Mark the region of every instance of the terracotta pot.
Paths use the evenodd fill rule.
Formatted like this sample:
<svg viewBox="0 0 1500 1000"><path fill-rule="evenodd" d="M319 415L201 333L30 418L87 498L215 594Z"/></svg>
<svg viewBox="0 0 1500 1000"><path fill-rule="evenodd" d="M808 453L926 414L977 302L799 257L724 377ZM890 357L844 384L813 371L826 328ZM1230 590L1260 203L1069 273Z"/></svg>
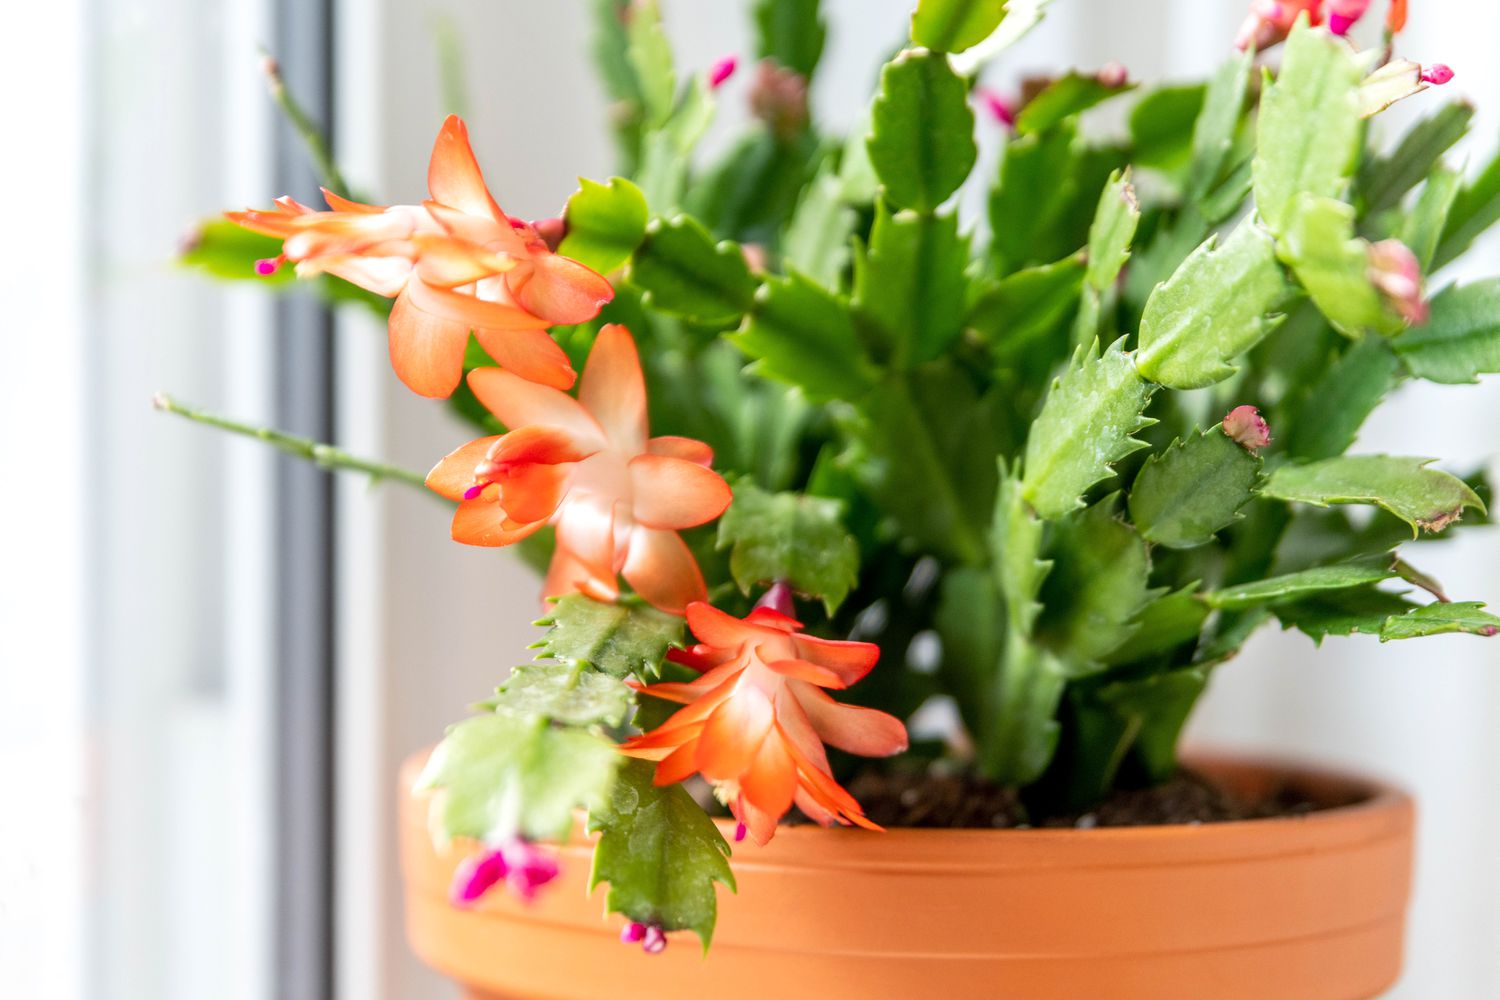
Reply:
<svg viewBox="0 0 1500 1000"><path fill-rule="evenodd" d="M445 895L461 849L436 854L426 831L426 802L408 792L422 761L419 755L403 768L401 833L409 940L420 958L465 986L471 1000L502 998L702 1000L862 997L1021 1000L1352 1000L1380 995L1399 975L1412 856L1414 805L1399 791L1337 775L1212 759L1194 765L1244 793L1286 783L1322 802L1359 802L1300 817L1205 825L1083 830L895 830L881 834L803 826L782 829L768 847L741 846L732 861L740 892L719 891L720 913L713 949L705 960L691 936L675 936L666 953L652 957L618 942L621 918L602 919L604 888L586 896L590 846L582 840L563 848L564 875L530 908L497 892L472 911L451 908Z"/></svg>

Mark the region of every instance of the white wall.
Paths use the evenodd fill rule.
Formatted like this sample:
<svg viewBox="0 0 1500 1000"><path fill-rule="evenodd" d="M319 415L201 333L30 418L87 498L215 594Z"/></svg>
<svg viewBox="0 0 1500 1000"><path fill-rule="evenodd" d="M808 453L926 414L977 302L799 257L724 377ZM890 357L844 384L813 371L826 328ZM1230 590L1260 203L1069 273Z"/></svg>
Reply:
<svg viewBox="0 0 1500 1000"><path fill-rule="evenodd" d="M1311 757L1391 775L1419 792L1423 801L1422 856L1409 973L1395 996L1407 1000L1482 1000L1500 989L1500 876L1492 845L1500 836L1500 800L1490 766L1500 755L1500 648L1461 638L1383 647L1372 641L1332 642L1317 656L1298 638L1266 633L1220 675L1193 729L1194 739ZM344 550L355 585L346 593L342 671L345 816L341 887L345 997L405 1000L446 995L444 986L414 963L402 944L390 820L394 809L393 773L400 756L434 740L522 654L535 608L532 580L504 555L448 544L444 510L424 497L391 488L371 494L350 482L343 497ZM579 174L602 177L610 168L601 101L584 54L588 30L582 0L346 0L341 16L345 78L341 82L346 173L390 201L421 197L427 152L442 112L429 27L436 11L451 15L468 47L473 139L496 194L509 212L531 218L556 212ZM1002 83L1030 70L1119 59L1144 79L1200 75L1218 64L1244 8L1238 0L1057 0L1051 20L995 71ZM360 319L343 330L352 446L422 468L466 438L463 427L403 390L386 370L382 333ZM1500 33L1500 7L1484 0L1430 0L1416 5L1404 48L1418 58L1452 63L1460 74L1451 89L1470 94L1481 106L1473 149L1489 150L1500 128L1500 74L1489 50ZM1363 446L1453 457L1456 469L1493 453L1500 382L1473 389L1404 392L1372 426ZM899 40L905 0L831 0L831 42L815 90L828 122L846 124L868 93L882 54ZM681 60L698 69L748 46L741 3L670 0L664 4ZM1434 548L1420 563L1441 575L1455 593L1500 599L1500 536L1474 531L1461 549ZM742 100L744 75L726 88L726 105ZM1480 270L1500 271L1493 254Z"/></svg>

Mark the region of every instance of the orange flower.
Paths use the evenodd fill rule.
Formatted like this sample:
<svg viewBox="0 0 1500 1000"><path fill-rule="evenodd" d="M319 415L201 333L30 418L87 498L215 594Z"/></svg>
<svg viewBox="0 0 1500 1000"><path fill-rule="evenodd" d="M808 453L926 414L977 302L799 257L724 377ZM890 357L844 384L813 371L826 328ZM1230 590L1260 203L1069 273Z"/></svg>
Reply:
<svg viewBox="0 0 1500 1000"><path fill-rule="evenodd" d="M633 338L625 327L610 324L601 330L585 366L578 399L494 367L470 372L469 387L511 432L474 441L446 456L426 478L429 488L460 503L452 523L453 538L470 545L510 545L549 524L556 526L557 545L543 593L548 597L578 591L608 602L619 597L617 577L622 575L638 594L656 607L676 613L705 595L704 580L693 556L677 532L719 517L732 499L726 482L709 468L713 452L702 442L678 437L648 438L645 385Z"/></svg>
<svg viewBox="0 0 1500 1000"><path fill-rule="evenodd" d="M687 607L688 624L700 644L687 651L674 651L671 658L703 673L691 683L663 683L642 687L644 693L686 705L655 730L627 740L620 749L628 755L660 761L654 782L669 785L697 772L713 783L743 827L762 846L771 839L778 821L794 803L809 817L826 826L838 823L880 829L864 817L862 807L832 777L823 744L866 756L887 756L907 749L907 734L900 720L874 709L840 704L821 689L842 689L864 677L878 660L879 648L870 643L828 640L798 634L802 624L768 607L758 608L741 621L699 601Z"/></svg>
<svg viewBox="0 0 1500 1000"><path fill-rule="evenodd" d="M432 199L422 205L370 206L323 191L332 211L316 211L289 198L278 199L274 209L226 213L230 219L250 230L284 239L283 258L295 262L299 276L329 273L383 296L396 298L389 321L391 361L399 378L415 392L432 398L449 396L462 378L464 353L470 329L500 365L531 381L565 390L576 380L566 355L545 332L548 327L591 320L614 295L607 280L577 262L556 254L532 225L507 216L489 194L462 121L452 115L445 122L434 147L427 178ZM273 270L276 262L262 262L261 271Z"/></svg>
<svg viewBox="0 0 1500 1000"><path fill-rule="evenodd" d="M1387 15L1386 24L1387 31L1393 35L1401 33L1405 28L1408 17L1408 0L1391 0Z"/></svg>

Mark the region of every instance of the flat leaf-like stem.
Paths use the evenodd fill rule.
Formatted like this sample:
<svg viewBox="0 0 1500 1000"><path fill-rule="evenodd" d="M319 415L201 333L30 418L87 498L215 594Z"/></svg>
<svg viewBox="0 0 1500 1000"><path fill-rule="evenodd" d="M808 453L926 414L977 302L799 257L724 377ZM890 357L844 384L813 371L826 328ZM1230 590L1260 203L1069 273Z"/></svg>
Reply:
<svg viewBox="0 0 1500 1000"><path fill-rule="evenodd" d="M1367 504L1381 507L1410 524L1415 538L1419 528L1436 533L1460 518L1465 509L1485 510L1483 502L1470 486L1451 474L1428 467L1433 459L1378 455L1336 457L1303 465L1286 465L1273 472L1262 491L1268 497L1323 506L1334 504Z"/></svg>
<svg viewBox="0 0 1500 1000"><path fill-rule="evenodd" d="M553 727L545 716L493 713L470 718L454 725L432 754L417 787L441 790L432 800L431 827L436 839L469 838L492 842L518 835L531 839L561 841L569 837L576 808L594 809L604 805L621 758L610 742L586 730Z"/></svg>
<svg viewBox="0 0 1500 1000"><path fill-rule="evenodd" d="M641 603L607 603L594 600L582 594L569 594L558 599L552 612L538 623L549 629L535 645L539 659L550 657L567 662L582 662L614 678L621 679L632 676L644 680L656 677L669 649L683 641L684 620Z"/></svg>
<svg viewBox="0 0 1500 1000"><path fill-rule="evenodd" d="M746 595L757 585L783 580L799 593L821 599L831 616L858 580L859 547L844 525L844 502L790 492L770 493L743 479L734 488L734 501L719 521L717 547L730 550L730 570Z"/></svg>
<svg viewBox="0 0 1500 1000"><path fill-rule="evenodd" d="M1027 440L1021 493L1041 517L1052 520L1083 506L1083 495L1096 484L1114 475L1114 464L1146 445L1132 436L1154 422L1142 415L1154 387L1142 380L1130 358L1118 342L1100 353L1097 346L1080 348L1068 370L1054 382Z"/></svg>
<svg viewBox="0 0 1500 1000"><path fill-rule="evenodd" d="M1220 248L1212 236L1189 255L1169 278L1151 293L1142 315L1136 364L1142 376L1172 389L1200 389L1223 380L1237 371L1232 361L1259 343L1277 325L1272 316L1289 292L1271 237L1251 220L1244 220Z"/></svg>
<svg viewBox="0 0 1500 1000"><path fill-rule="evenodd" d="M608 883L607 909L640 923L656 925L667 931L689 930L697 934L706 952L715 927L717 907L715 882L735 890L735 880L727 860L731 850L713 822L679 783L661 787L654 784L655 766L641 759L624 762L607 802L589 813L589 829L601 834L595 849L589 885Z"/></svg>

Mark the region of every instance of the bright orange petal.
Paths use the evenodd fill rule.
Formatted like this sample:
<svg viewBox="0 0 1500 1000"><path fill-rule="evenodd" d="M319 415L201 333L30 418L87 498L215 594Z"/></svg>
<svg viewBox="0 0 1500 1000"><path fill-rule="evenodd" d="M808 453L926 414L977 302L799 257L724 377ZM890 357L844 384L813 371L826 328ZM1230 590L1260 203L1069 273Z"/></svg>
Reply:
<svg viewBox="0 0 1500 1000"><path fill-rule="evenodd" d="M639 522L650 527L666 529L685 529L705 523L723 513L733 499L730 488L720 475L700 465L676 458L641 453L629 462L629 468L633 498L633 514Z"/></svg>
<svg viewBox="0 0 1500 1000"><path fill-rule="evenodd" d="M432 233L418 233L411 238L418 256L415 267L419 277L428 285L445 289L471 284L487 277L508 272L516 267L517 261L512 257L496 254L470 243L449 236Z"/></svg>
<svg viewBox="0 0 1500 1000"><path fill-rule="evenodd" d="M743 797L757 809L778 820L790 809L798 787L798 771L784 737L778 729L774 729L762 742L752 765L739 782Z"/></svg>
<svg viewBox="0 0 1500 1000"><path fill-rule="evenodd" d="M743 620L752 625L785 633L792 633L800 630L803 626L801 622L769 607L757 607Z"/></svg>
<svg viewBox="0 0 1500 1000"><path fill-rule="evenodd" d="M568 466L533 463L514 469L502 478L500 501L510 516L517 521L548 520L557 510L565 495L571 470Z"/></svg>
<svg viewBox="0 0 1500 1000"><path fill-rule="evenodd" d="M585 322L595 317L603 306L614 298L614 290L608 280L578 262L547 251L532 254L533 270L512 280L511 287L518 302L531 313L548 318L553 324L569 325Z"/></svg>
<svg viewBox="0 0 1500 1000"><path fill-rule="evenodd" d="M689 603L706 598L706 588L702 574L690 550L677 533L638 526L631 533L628 552L622 571L624 578L641 597L654 606L669 613L680 614Z"/></svg>
<svg viewBox="0 0 1500 1000"><path fill-rule="evenodd" d="M324 256L297 264L297 274L303 277L310 266L317 271L329 274L384 297L391 298L397 296L405 289L412 272L412 261L400 256L366 257L351 254Z"/></svg>
<svg viewBox="0 0 1500 1000"><path fill-rule="evenodd" d="M693 439L675 436L661 436L649 439L647 449L650 454L667 456L681 459L705 466L711 466L713 458L713 451L707 444Z"/></svg>
<svg viewBox="0 0 1500 1000"><path fill-rule="evenodd" d="M615 323L603 327L595 341L586 364L579 393L579 401L594 416L614 446L626 455L637 455L645 450L648 434L645 383L635 343L628 329Z"/></svg>
<svg viewBox="0 0 1500 1000"><path fill-rule="evenodd" d="M697 740L696 767L707 779L720 781L737 780L752 767L764 741L774 725L774 711L770 700L758 689L741 685L711 714Z"/></svg>
<svg viewBox="0 0 1500 1000"><path fill-rule="evenodd" d="M515 306L483 300L474 295L436 287L414 279L407 288L414 304L429 313L453 321L463 323L466 327L502 330L543 330L549 325L546 320L532 315Z"/></svg>
<svg viewBox="0 0 1500 1000"><path fill-rule="evenodd" d="M902 752L908 748L908 734L903 724L893 716L874 709L839 703L815 686L794 684L792 689L822 742L860 756L883 757Z"/></svg>
<svg viewBox="0 0 1500 1000"><path fill-rule="evenodd" d="M490 217L501 222L505 222L505 216L487 189L482 173L469 141L467 129L463 121L451 114L445 121L435 142L428 170L428 188L434 200L473 215Z"/></svg>
<svg viewBox="0 0 1500 1000"><path fill-rule="evenodd" d="M684 745L666 757L659 763L652 783L658 786L670 785L681 781L695 773L696 769L694 762L694 748L690 745Z"/></svg>
<svg viewBox="0 0 1500 1000"><path fill-rule="evenodd" d="M330 208L335 211L359 214L378 214L386 211L387 207L367 204L345 198L324 187L319 188Z"/></svg>
<svg viewBox="0 0 1500 1000"><path fill-rule="evenodd" d="M770 662L766 664L770 669L782 676L799 680L822 687L841 688L845 686L839 676L827 668L804 660L786 659Z"/></svg>
<svg viewBox="0 0 1500 1000"><path fill-rule="evenodd" d="M828 669L839 676L844 687L852 685L867 675L877 662L880 654L878 646L872 643L832 640L797 634L791 640L801 657Z"/></svg>
<svg viewBox="0 0 1500 1000"><path fill-rule="evenodd" d="M732 807L737 819L744 824L751 839L759 846L764 846L773 838L781 814L768 812L759 808L745 796L741 795L736 805Z"/></svg>
<svg viewBox="0 0 1500 1000"><path fill-rule="evenodd" d="M425 480L427 487L450 500L461 501L465 492L474 484L475 468L487 455L492 445L502 437L495 435L477 439L462 446L444 457L429 473Z"/></svg>
<svg viewBox="0 0 1500 1000"><path fill-rule="evenodd" d="M689 628L694 636L704 645L724 649L737 648L760 637L756 630L740 619L734 617L705 602L695 602L686 608L686 617Z"/></svg>
<svg viewBox="0 0 1500 1000"><path fill-rule="evenodd" d="M496 502L482 498L461 502L453 517L451 533L454 540L466 544L480 546L502 546L511 544L532 534L545 525L545 520L524 524L518 524L510 519L504 509Z"/></svg>
<svg viewBox="0 0 1500 1000"><path fill-rule="evenodd" d="M391 363L400 380L418 394L433 398L447 397L456 388L463 375L463 362L468 334L467 326L428 313L414 306L409 295L413 283L395 301L389 320L389 343Z"/></svg>
<svg viewBox="0 0 1500 1000"><path fill-rule="evenodd" d="M494 368L481 368L470 372L467 382L481 403L507 427L516 428L531 424L546 425L563 428L573 433L582 444L602 447L605 442L602 431L592 417L571 397L555 388L536 384L508 371Z"/></svg>
<svg viewBox="0 0 1500 1000"><path fill-rule="evenodd" d="M561 390L571 389L577 378L568 356L544 330L501 330L475 329L475 335L484 349L501 366L528 381Z"/></svg>
<svg viewBox="0 0 1500 1000"><path fill-rule="evenodd" d="M548 591L544 596L550 597L576 590L606 600L612 600L618 593L615 577L615 519L613 507L607 500L593 496L575 496L564 501L556 520L557 548L547 583Z"/></svg>
<svg viewBox="0 0 1500 1000"><path fill-rule="evenodd" d="M601 579L594 574L592 567L569 552L559 548L554 554L543 588L543 598L564 596L570 593L584 593L606 603L618 599L618 589L612 577Z"/></svg>

